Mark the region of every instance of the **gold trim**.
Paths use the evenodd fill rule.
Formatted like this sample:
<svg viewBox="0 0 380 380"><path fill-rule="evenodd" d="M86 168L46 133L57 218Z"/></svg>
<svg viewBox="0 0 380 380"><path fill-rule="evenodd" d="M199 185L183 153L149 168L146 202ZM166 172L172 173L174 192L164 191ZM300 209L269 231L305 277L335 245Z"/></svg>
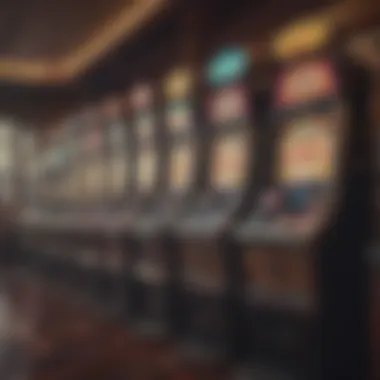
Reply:
<svg viewBox="0 0 380 380"><path fill-rule="evenodd" d="M46 84L55 85L64 84L74 79L81 74L87 69L96 61L100 59L111 50L125 39L130 38L142 25L150 20L164 8L168 4L168 0L138 0L134 6L127 5L113 18L106 21L100 31L96 31L90 40L84 43L67 56L59 60L50 61L48 60L32 60L0 59L0 77L9 82L16 82L26 84Z"/></svg>

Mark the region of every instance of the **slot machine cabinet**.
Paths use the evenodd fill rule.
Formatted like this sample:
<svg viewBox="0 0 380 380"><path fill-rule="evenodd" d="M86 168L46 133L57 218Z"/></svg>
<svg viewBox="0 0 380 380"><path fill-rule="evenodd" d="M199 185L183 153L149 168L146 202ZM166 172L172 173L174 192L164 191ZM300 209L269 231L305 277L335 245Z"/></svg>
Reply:
<svg viewBox="0 0 380 380"><path fill-rule="evenodd" d="M124 315L127 308L127 294L129 279L129 258L127 254L128 246L125 234L130 224L130 212L132 205L131 177L133 158L131 131L127 122L127 115L123 98L113 97L106 100L103 105L102 112L105 135L106 152L107 182L105 199L106 207L103 224L105 239L104 264L103 295L109 310L119 316Z"/></svg>
<svg viewBox="0 0 380 380"><path fill-rule="evenodd" d="M358 202L362 197L369 198L369 186L361 186L363 169L361 162L369 150L367 107L369 85L366 73L343 54L321 51L331 39L330 28L323 19L313 18L284 30L275 39L273 50L282 58L273 88L273 124L275 131L271 152L274 164L257 205L239 228L237 235L245 245L244 256L246 275L246 303L249 310L247 332L252 338L250 371L248 376L238 378L310 378L314 379L365 378L364 352L365 323L362 319L365 281L365 269L363 251L369 228L369 201Z"/></svg>
<svg viewBox="0 0 380 380"><path fill-rule="evenodd" d="M132 129L135 135L136 147L135 158L136 166L135 173L136 195L134 199L133 220L132 230L135 236L134 247L130 247L132 251L131 283L130 316L133 328L143 335L155 335L162 330L160 322L146 317L144 307L145 293L152 288L161 288L163 282L162 273L162 266L156 265L158 260L154 260L156 248L146 249L143 241L149 231L149 226L152 215L156 210L160 193L160 176L162 168L162 152L159 144L160 120L158 110L158 104L157 93L154 88L147 83L141 83L133 88L131 96ZM159 304L159 292L154 298Z"/></svg>
<svg viewBox="0 0 380 380"><path fill-rule="evenodd" d="M197 152L199 145L199 136L196 123L196 113L195 80L193 73L187 68L179 67L168 73L162 84L163 99L162 104L162 113L164 130L160 136L160 140L167 140L160 146L161 164L161 185L153 213L145 217L139 254L140 268L143 284L140 295L140 320L144 321L144 332L152 337L160 338L177 333L181 323L178 288L179 282L179 268L177 243L170 232L178 217L191 196L196 182Z"/></svg>
<svg viewBox="0 0 380 380"><path fill-rule="evenodd" d="M50 179L50 188L52 200L52 207L53 215L49 226L46 227L46 234L47 244L44 250L45 256L45 261L44 278L48 284L55 285L57 277L57 262L59 258L59 248L64 240L63 235L63 231L66 214L65 207L66 207L65 194L65 173L67 169L67 159L68 159L66 147L66 130L63 125L58 126L49 149L49 167L48 171Z"/></svg>
<svg viewBox="0 0 380 380"><path fill-rule="evenodd" d="M102 223L105 210L105 204L106 172L107 170L105 156L105 134L99 111L95 106L91 106L84 109L81 120L83 124L81 134L82 152L79 159L79 172L82 177L81 189L82 188L79 207L81 216L77 225L78 246L79 250L78 259L82 256L86 257L85 262L92 264L82 269L91 271L84 276L90 279L86 295L89 294L89 301L98 308L102 309L103 295L103 290L102 285L104 272L103 268L104 260L104 235L102 235ZM75 261L75 266L79 263ZM83 263L82 258L79 262ZM91 255L91 259L87 258Z"/></svg>
<svg viewBox="0 0 380 380"><path fill-rule="evenodd" d="M81 163L82 147L82 130L83 126L80 124L81 118L77 115L69 115L63 122L65 133L64 149L66 157L66 161L60 184L62 199L62 203L64 207L61 217L60 227L58 231L59 235L59 240L57 248L57 256L56 274L59 284L59 288L68 291L78 292L78 289L83 289L82 284L79 278L82 274L80 266L80 252L78 247L82 236L80 226L80 222L84 212L80 209L83 189L83 172Z"/></svg>
<svg viewBox="0 0 380 380"><path fill-rule="evenodd" d="M82 280L89 276L86 265L87 261L84 257L87 257L86 250L93 241L90 237L94 234L89 223L91 210L91 205L94 201L94 196L87 197L88 192L91 192L91 182L88 177L87 168L90 164L92 151L90 137L91 127L94 123L93 118L95 117L92 109L80 110L77 114L69 116L67 124L68 132L68 150L69 160L66 182L65 191L67 202L67 211L63 229L63 233L65 240L61 243L66 247L67 253L63 259L63 276L66 277L65 286L67 290L74 291L77 295L80 288L79 296L83 299L91 298L86 283ZM96 146L92 149L96 152Z"/></svg>
<svg viewBox="0 0 380 380"><path fill-rule="evenodd" d="M53 285L58 285L56 280L60 277L58 265L61 261L61 251L70 239L67 233L68 223L68 213L70 212L67 201L67 180L70 161L70 155L68 141L70 131L63 122L59 126L55 126L56 130L53 143L51 148L50 159L51 190L53 194L54 210L54 218L51 222L47 232L48 247L45 249L46 259L45 278L47 282ZM67 252L68 257L70 257L70 252Z"/></svg>
<svg viewBox="0 0 380 380"><path fill-rule="evenodd" d="M234 310L230 307L231 269L236 259L235 252L230 243L229 234L235 220L244 211L243 204L249 188L255 161L255 135L253 117L254 100L250 77L251 65L249 53L241 46L232 46L221 50L209 61L205 71L206 81L204 103L204 133L202 137L206 142L202 148L206 154L200 163L203 177L203 181L192 201L188 203L186 209L178 220L176 230L181 240L182 283L184 302L184 330L181 337L181 344L184 354L192 360L204 362L214 362L232 354L233 316Z"/></svg>

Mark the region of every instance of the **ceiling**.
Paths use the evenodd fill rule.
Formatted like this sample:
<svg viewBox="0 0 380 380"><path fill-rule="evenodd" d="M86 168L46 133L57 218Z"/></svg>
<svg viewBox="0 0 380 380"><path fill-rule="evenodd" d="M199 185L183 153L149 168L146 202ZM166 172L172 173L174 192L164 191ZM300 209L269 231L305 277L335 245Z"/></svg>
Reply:
<svg viewBox="0 0 380 380"><path fill-rule="evenodd" d="M11 0L2 0L0 4L0 79L25 84L56 84L63 83L79 75L116 45L128 38L139 28L165 8L167 0Z"/></svg>
<svg viewBox="0 0 380 380"><path fill-rule="evenodd" d="M338 14L339 24L352 24L353 17L359 25L362 19L368 23L368 8L375 19L380 20L380 2L376 0L311 0L305 4L304 0L288 0L286 7L275 6L283 3L279 0L238 0L221 2L217 0L4 0L0 2L0 114L7 113L32 121L35 125L48 124L52 120L86 103L98 103L106 94L124 91L137 72L151 72L173 61L172 56L178 54L186 63L197 55L200 65L218 44L229 42L228 38L245 38L248 45L253 41L263 48L263 56L268 55L266 48L276 26L294 20L295 14L338 3L334 12ZM259 50L254 46L256 55Z"/></svg>

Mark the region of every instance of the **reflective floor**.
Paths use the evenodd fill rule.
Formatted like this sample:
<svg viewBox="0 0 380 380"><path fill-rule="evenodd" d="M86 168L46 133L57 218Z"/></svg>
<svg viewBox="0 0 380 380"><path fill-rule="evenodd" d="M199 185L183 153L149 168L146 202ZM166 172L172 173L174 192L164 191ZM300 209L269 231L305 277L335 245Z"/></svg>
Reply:
<svg viewBox="0 0 380 380"><path fill-rule="evenodd" d="M53 290L26 274L17 272L2 274L0 289L0 379L9 380L43 380L47 379L62 380L151 380L167 379L176 380L224 380L227 372L220 368L196 368L183 363L175 349L166 344L162 343L144 341L130 332L123 326L100 315L96 315L82 304L61 291Z"/></svg>

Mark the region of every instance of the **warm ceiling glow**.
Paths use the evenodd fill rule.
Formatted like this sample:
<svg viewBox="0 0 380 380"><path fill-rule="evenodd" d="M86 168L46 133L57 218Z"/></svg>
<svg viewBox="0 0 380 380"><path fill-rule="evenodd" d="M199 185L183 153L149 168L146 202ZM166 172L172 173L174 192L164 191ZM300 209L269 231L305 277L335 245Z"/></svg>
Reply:
<svg viewBox="0 0 380 380"><path fill-rule="evenodd" d="M116 46L124 40L131 37L134 32L146 22L163 9L168 0L138 0L131 6L129 1L126 1L127 5L112 18L107 20L100 29L96 30L90 40L61 59L52 61L34 60L0 59L0 77L7 81L23 83L24 84L63 84L73 79L82 73L96 61L100 59Z"/></svg>

